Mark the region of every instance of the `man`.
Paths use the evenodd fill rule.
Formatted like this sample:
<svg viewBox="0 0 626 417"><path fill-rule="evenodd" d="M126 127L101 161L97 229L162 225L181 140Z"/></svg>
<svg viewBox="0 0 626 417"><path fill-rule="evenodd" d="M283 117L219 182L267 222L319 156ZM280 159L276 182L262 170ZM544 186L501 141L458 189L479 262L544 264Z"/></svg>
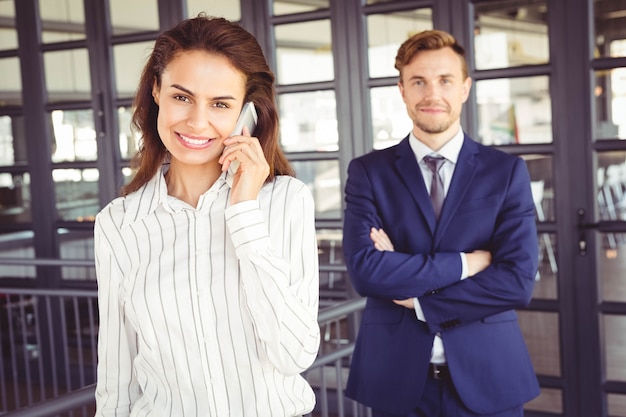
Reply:
<svg viewBox="0 0 626 417"><path fill-rule="evenodd" d="M525 164L521 158L479 144L463 133L459 116L471 88L463 49L450 34L440 31L426 31L412 36L399 47L395 65L400 74L398 86L413 124L412 132L396 146L367 154L352 161L348 170L343 246L348 271L356 291L367 299L351 367L347 390L348 396L372 408L375 416L473 416L507 417L523 415L523 404L539 394L538 383L518 325L515 310L528 304L531 299L538 259L538 245L529 176ZM445 157L439 171L431 171L427 161L432 157Z"/></svg>

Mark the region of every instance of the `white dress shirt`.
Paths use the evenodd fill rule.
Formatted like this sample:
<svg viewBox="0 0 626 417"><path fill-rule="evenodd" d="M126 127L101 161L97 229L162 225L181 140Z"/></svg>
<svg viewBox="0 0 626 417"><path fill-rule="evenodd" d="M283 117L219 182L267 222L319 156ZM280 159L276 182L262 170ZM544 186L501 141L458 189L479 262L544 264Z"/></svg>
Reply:
<svg viewBox="0 0 626 417"><path fill-rule="evenodd" d="M96 416L214 416L218 417L291 416L306 414L314 408L315 397L311 387L300 374L310 366L318 352L320 337L317 320L319 284L318 256L312 195L304 183L292 177L280 176L263 187L257 200L230 205L230 180L224 173L201 198L196 209L168 194L162 169L158 174L137 192L114 200L98 214L95 224L95 253L99 292L100 330L98 344L97 407Z"/></svg>
<svg viewBox="0 0 626 417"><path fill-rule="evenodd" d="M436 152L431 149L417 139L411 131L409 139L410 145L417 159L428 192L430 193L431 182L433 174L432 171L424 161L424 157L428 155L436 155L444 157L446 159L439 171L444 187L444 195L448 195L447 194L458 158L463 143L464 137L463 129L459 129L455 136ZM441 337L438 333L435 337L431 357L431 363L441 364L446 362L443 342ZM413 299L417 318L422 321L426 321L417 296ZM467 262L464 253L461 253L462 273L460 280L467 278Z"/></svg>

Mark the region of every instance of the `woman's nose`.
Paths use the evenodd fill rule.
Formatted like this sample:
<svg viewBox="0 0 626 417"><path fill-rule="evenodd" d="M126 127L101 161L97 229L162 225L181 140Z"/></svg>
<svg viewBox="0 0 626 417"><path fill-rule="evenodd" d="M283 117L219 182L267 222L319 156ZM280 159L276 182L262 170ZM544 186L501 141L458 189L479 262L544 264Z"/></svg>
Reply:
<svg viewBox="0 0 626 417"><path fill-rule="evenodd" d="M203 130L208 126L209 122L209 112L205 109L200 106L193 106L195 107L191 110L187 119L187 125L197 132Z"/></svg>

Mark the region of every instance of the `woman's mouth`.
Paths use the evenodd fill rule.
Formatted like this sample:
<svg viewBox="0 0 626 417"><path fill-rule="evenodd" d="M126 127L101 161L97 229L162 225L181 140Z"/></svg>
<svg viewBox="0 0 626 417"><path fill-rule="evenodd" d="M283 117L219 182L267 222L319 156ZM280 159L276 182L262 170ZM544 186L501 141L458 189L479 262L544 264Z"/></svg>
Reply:
<svg viewBox="0 0 626 417"><path fill-rule="evenodd" d="M196 149L199 148L203 148L207 146L211 143L212 139L205 138L201 138L186 136L179 133L178 137L184 146Z"/></svg>

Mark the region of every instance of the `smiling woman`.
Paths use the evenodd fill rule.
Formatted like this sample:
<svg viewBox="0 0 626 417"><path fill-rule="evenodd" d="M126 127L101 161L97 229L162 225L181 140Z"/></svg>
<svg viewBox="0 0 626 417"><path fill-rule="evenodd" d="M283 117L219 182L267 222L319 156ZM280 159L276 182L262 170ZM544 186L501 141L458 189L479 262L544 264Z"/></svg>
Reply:
<svg viewBox="0 0 626 417"><path fill-rule="evenodd" d="M278 122L273 77L255 37L226 19L199 17L185 21L160 36L143 71L135 102L133 122L143 141L134 161L139 170L120 196L103 209L96 217L94 243L99 292L100 324L98 347L97 416L120 415L146 416L201 415L271 416L296 416L311 412L316 401L312 389L299 374L309 367L317 355L320 334L317 321L319 276L313 199L306 185L292 176L293 170L278 147ZM232 134L244 102L253 101L258 113L258 124L252 133L247 127L241 134ZM237 172L227 170L232 163L238 163Z"/></svg>

